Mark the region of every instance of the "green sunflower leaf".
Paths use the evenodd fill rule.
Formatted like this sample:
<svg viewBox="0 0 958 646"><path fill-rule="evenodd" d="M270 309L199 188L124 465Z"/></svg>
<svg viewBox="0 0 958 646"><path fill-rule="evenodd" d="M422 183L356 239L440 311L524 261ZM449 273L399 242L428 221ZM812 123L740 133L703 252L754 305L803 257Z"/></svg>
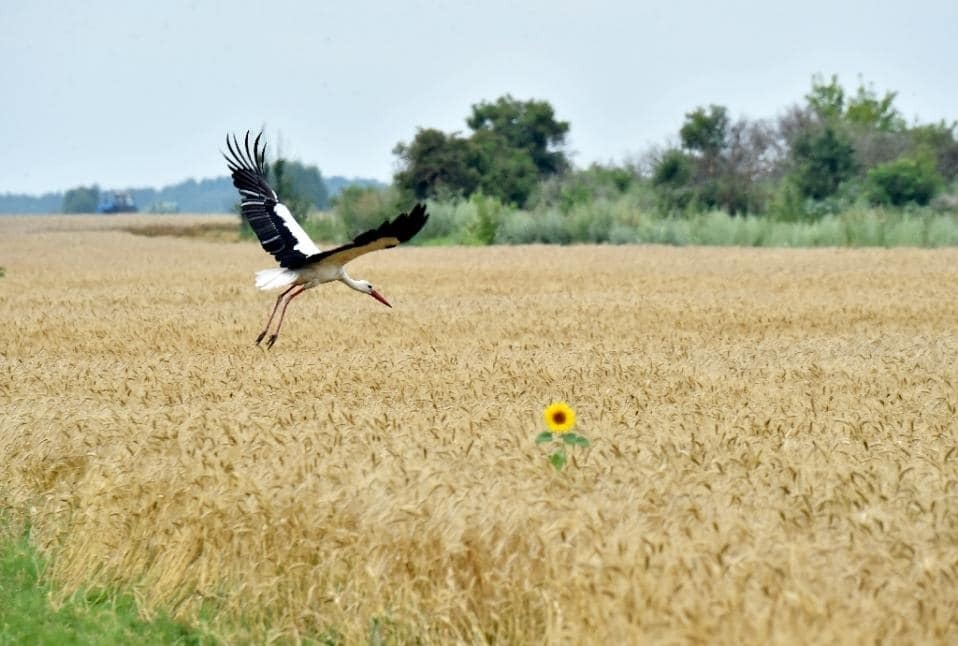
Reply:
<svg viewBox="0 0 958 646"><path fill-rule="evenodd" d="M577 444L579 438L580 437L573 433L566 433L561 436L562 441L566 444L573 445Z"/></svg>
<svg viewBox="0 0 958 646"><path fill-rule="evenodd" d="M549 459L550 463L557 469L555 470L561 470L567 462L567 458L564 451L557 451L551 455Z"/></svg>
<svg viewBox="0 0 958 646"><path fill-rule="evenodd" d="M590 446L590 441L586 438L582 436L575 436L575 444L579 446L586 447Z"/></svg>
<svg viewBox="0 0 958 646"><path fill-rule="evenodd" d="M553 434L548 431L544 431L538 435L535 439L535 443L538 444L551 441L553 438Z"/></svg>

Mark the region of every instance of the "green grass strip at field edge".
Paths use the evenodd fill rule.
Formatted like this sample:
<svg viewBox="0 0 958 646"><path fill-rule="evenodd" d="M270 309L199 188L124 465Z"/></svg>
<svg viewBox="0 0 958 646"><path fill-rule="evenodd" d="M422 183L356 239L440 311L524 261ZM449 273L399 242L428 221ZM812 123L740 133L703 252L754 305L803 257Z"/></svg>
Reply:
<svg viewBox="0 0 958 646"><path fill-rule="evenodd" d="M48 601L50 586L42 580L43 562L32 547L25 532L18 535L7 527L0 527L0 644L87 644L92 643L109 645L142 644L211 644L216 641L161 615L148 622L139 618L134 600L130 596L99 592L76 593L56 610Z"/></svg>

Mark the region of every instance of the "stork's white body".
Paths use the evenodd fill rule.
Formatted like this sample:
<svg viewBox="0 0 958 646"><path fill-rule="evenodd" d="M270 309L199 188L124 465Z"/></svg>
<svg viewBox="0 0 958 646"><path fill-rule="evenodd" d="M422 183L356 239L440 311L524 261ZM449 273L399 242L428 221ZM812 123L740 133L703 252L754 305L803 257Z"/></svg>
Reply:
<svg viewBox="0 0 958 646"><path fill-rule="evenodd" d="M319 263L298 269L272 268L256 272L256 287L262 290L268 290L295 285L303 285L308 289L320 284L340 280L349 284L351 281L342 266L329 263Z"/></svg>

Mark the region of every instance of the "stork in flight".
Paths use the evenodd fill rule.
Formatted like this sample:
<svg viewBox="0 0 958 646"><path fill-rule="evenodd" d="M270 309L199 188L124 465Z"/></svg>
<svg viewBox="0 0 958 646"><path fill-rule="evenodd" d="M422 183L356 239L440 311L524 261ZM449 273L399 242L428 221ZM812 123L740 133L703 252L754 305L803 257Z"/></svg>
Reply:
<svg viewBox="0 0 958 646"><path fill-rule="evenodd" d="M265 250L275 257L281 267L257 271L255 285L262 290L286 288L278 297L263 330L256 339L257 346L266 336L278 310L279 316L275 329L266 342L266 347L271 348L276 341L289 303L306 290L321 284L338 280L355 290L369 295L390 308L390 304L367 280L355 280L346 273L344 265L355 258L372 251L394 247L409 240L423 228L429 216L422 204L416 204L410 213L403 213L373 229L360 234L351 242L331 250L321 251L301 227L267 182L265 164L266 145L260 146L261 132L250 147L250 134L248 130L242 147L234 135L232 141L227 137L228 155L224 153L234 184L241 196L241 210Z"/></svg>

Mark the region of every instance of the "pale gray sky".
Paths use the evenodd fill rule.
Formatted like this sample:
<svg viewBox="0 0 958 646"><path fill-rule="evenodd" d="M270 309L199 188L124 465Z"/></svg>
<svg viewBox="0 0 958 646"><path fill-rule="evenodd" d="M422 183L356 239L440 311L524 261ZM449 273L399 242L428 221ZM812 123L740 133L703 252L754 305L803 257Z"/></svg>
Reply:
<svg viewBox="0 0 958 646"><path fill-rule="evenodd" d="M0 192L41 192L97 182L103 187L156 186L226 173L219 151L226 131L266 126L288 155L319 166L323 173L390 179L395 167L394 144L412 139L418 126L466 130L464 120L473 103L505 94L548 100L571 126L569 145L579 166L595 161L620 161L675 136L686 112L701 104L724 103L734 116L772 117L807 93L813 73L838 74L845 87L857 87L859 74L879 91L898 90L898 106L909 120L958 119L958 2L947 0L843 2L839 0L691 2L584 1L392 2L349 1L106 1L63 2L0 0L0 143Z"/></svg>

